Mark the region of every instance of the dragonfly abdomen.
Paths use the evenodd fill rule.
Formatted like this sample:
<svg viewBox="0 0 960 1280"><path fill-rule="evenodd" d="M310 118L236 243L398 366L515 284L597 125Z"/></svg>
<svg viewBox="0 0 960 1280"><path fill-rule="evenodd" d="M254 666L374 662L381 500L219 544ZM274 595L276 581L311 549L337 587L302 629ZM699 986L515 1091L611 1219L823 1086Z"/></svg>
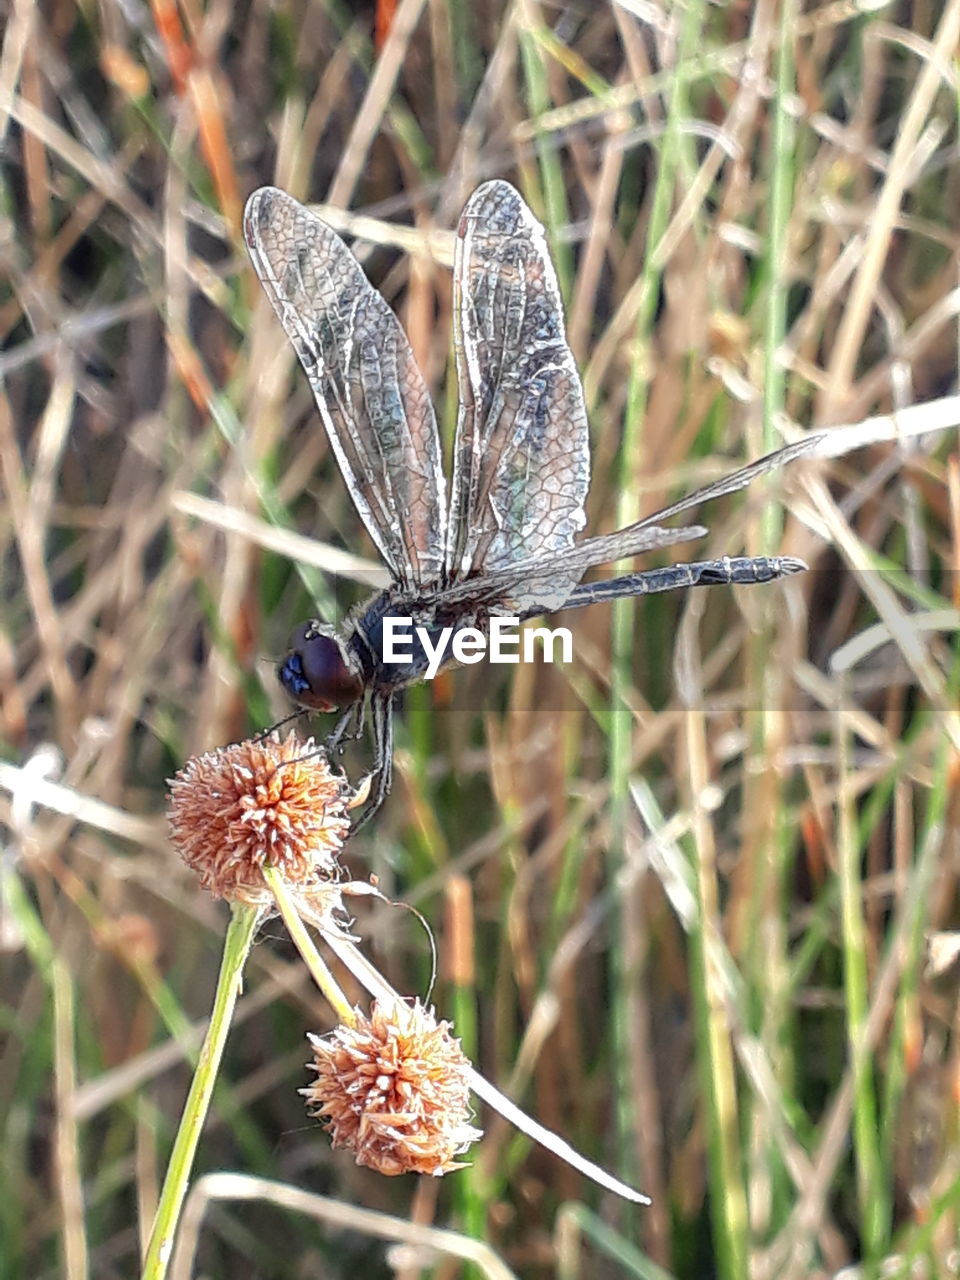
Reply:
<svg viewBox="0 0 960 1280"><path fill-rule="evenodd" d="M579 584L564 605L565 609L576 608L607 600L651 594L677 589L711 585L750 585L764 583L806 570L807 566L802 560L792 557L723 557L716 560L676 565L625 575L612 579Z"/></svg>

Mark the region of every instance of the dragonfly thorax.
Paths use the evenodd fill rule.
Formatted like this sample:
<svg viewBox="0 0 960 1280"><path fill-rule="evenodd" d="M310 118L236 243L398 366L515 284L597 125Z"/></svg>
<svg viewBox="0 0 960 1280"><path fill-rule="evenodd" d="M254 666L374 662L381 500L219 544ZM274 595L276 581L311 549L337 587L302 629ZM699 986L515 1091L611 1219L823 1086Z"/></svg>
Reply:
<svg viewBox="0 0 960 1280"><path fill-rule="evenodd" d="M364 694L364 682L354 655L345 647L339 635L331 627L311 619L297 628L290 638L288 652L278 668L280 682L291 697L301 706L323 712L328 712L357 702Z"/></svg>

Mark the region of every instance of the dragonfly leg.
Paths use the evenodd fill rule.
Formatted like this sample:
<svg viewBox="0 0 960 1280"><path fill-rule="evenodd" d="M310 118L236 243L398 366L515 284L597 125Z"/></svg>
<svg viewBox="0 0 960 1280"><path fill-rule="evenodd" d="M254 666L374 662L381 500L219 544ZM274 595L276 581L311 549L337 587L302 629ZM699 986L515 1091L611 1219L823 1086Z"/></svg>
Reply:
<svg viewBox="0 0 960 1280"><path fill-rule="evenodd" d="M355 740L361 736L365 727L364 710L364 703L362 699L350 707L347 712L342 715L326 742L326 747L331 751L341 749L343 742Z"/></svg>
<svg viewBox="0 0 960 1280"><path fill-rule="evenodd" d="M371 813L376 811L383 802L390 790L392 782L393 750L393 698L389 695L385 697L375 697L372 701L372 712L375 755L374 760L374 770L377 775L377 785Z"/></svg>
<svg viewBox="0 0 960 1280"><path fill-rule="evenodd" d="M258 743L265 741L287 725L295 722L308 713L306 708L299 708L279 721L254 735L253 742Z"/></svg>
<svg viewBox="0 0 960 1280"><path fill-rule="evenodd" d="M393 757L393 697L389 696L375 696L371 700L371 708L374 743L374 756L373 773L376 779L371 802L353 828L354 832L361 829L379 810L391 788Z"/></svg>

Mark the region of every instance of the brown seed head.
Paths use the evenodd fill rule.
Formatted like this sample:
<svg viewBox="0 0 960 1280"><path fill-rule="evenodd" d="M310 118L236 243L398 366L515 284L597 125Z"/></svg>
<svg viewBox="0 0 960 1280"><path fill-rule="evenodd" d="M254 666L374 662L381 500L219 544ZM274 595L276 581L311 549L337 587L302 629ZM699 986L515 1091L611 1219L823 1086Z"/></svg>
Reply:
<svg viewBox="0 0 960 1280"><path fill-rule="evenodd" d="M241 742L191 758L170 782L168 813L171 840L185 862L200 876L202 885L215 895L257 906L273 902L261 870L266 863L278 869L292 891L313 895L340 879L338 856L351 824L346 814L353 798L345 779L331 771L326 755L310 738L303 742L292 731L284 741L277 736Z"/></svg>
<svg viewBox="0 0 960 1280"><path fill-rule="evenodd" d="M391 1176L410 1171L438 1175L463 1167L455 1158L483 1135L471 1125L467 1071L469 1063L446 1021L437 1022L432 1012L417 1004L373 1005L369 1018L359 1013L356 1027L340 1026L326 1037L310 1036L317 1079L304 1093L315 1115L325 1120L335 1146L352 1148L357 1162Z"/></svg>

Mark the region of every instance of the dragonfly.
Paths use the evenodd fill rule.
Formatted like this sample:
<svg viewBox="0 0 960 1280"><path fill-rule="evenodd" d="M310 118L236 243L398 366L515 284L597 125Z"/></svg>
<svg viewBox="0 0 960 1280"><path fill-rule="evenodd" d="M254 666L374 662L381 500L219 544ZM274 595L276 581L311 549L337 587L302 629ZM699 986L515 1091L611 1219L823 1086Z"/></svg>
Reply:
<svg viewBox="0 0 960 1280"><path fill-rule="evenodd" d="M366 818L379 807L391 787L394 710L401 690L424 679L429 667L427 647L414 632L404 661L385 658L385 620L409 618L435 643L445 628L485 630L495 616L524 619L616 599L705 585L764 583L798 573L808 566L790 556L726 556L582 582L584 574L596 567L702 537L708 530L698 525L667 527L663 523L702 503L742 489L756 478L793 460L815 443L815 436L783 448L613 533L581 538L590 476L589 427L581 380L566 338L561 296L543 228L515 188L501 179L477 187L462 211L457 230L453 279L453 324L459 403L448 495L435 412L426 384L398 319L336 232L291 196L271 186L257 189L245 205L244 235L253 266L309 380L329 441L358 514L389 569L390 585L350 612L338 628L313 618L295 629L278 671L281 684L299 708L342 714L327 747L363 736L369 707L377 782Z"/></svg>

